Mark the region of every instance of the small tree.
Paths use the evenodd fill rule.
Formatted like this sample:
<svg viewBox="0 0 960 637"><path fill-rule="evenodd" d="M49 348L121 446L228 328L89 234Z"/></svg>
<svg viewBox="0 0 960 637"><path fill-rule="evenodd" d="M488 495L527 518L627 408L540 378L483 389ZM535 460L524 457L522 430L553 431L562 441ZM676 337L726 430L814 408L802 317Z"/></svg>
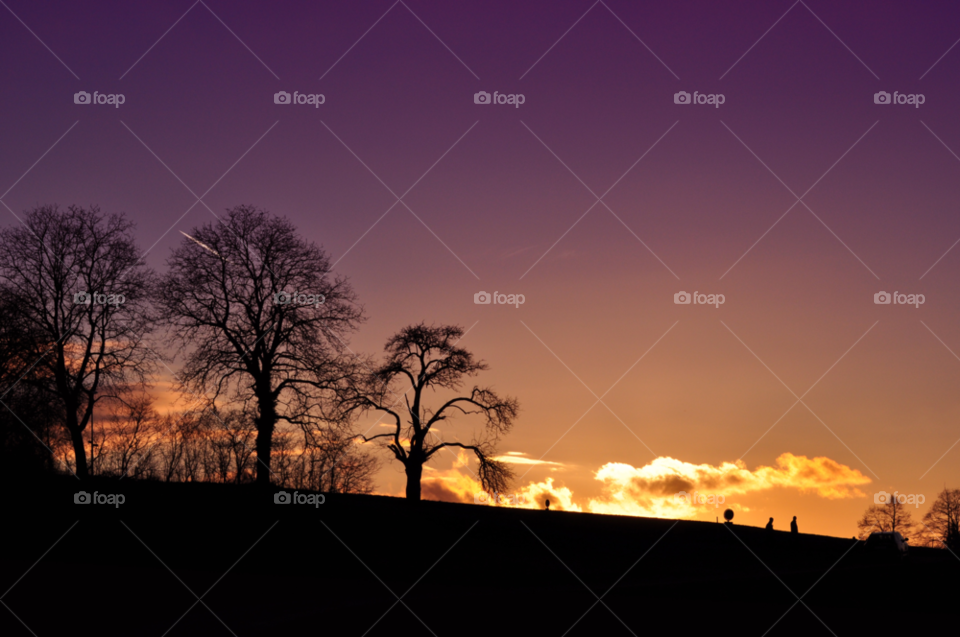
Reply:
<svg viewBox="0 0 960 637"><path fill-rule="evenodd" d="M334 493L354 493L369 494L374 491L374 477L380 466L379 460L365 452L357 436L351 434L349 427L343 422L340 426L325 426L303 427L303 447L296 459L296 465L292 480L285 486Z"/></svg>
<svg viewBox="0 0 960 637"><path fill-rule="evenodd" d="M152 399L145 393L137 393L110 402L106 422L96 430L100 452L91 459L97 473L121 477L142 478L150 474L153 460L154 447L159 425L159 416L153 407Z"/></svg>
<svg viewBox="0 0 960 637"><path fill-rule="evenodd" d="M938 547L946 547L955 552L960 551L960 489L952 489L944 488L933 503L930 509L923 518L924 538L926 545Z"/></svg>
<svg viewBox="0 0 960 637"><path fill-rule="evenodd" d="M905 504L898 501L896 497L890 497L888 503L868 507L863 516L857 523L860 539L866 539L872 532L898 532L905 538L909 538L916 527L911 515Z"/></svg>
<svg viewBox="0 0 960 637"><path fill-rule="evenodd" d="M348 411L381 411L392 420L392 432L361 438L366 442L378 439L387 439L386 447L403 466L406 474L406 498L411 501L420 501L423 466L443 448L455 447L471 451L479 462L478 476L484 489L493 492L503 491L512 475L506 464L494 459L498 439L510 430L519 410L517 399L500 396L491 389L474 386L467 396L453 395L434 410L427 406L427 391L457 392L465 379L488 369L484 361L477 361L469 351L456 345L465 333L460 326L428 326L422 323L404 328L386 342L386 361L368 373L360 373L344 390L341 404ZM432 428L458 414L480 415L484 427L471 444L445 441L431 442ZM406 405L401 410L396 407L402 402Z"/></svg>

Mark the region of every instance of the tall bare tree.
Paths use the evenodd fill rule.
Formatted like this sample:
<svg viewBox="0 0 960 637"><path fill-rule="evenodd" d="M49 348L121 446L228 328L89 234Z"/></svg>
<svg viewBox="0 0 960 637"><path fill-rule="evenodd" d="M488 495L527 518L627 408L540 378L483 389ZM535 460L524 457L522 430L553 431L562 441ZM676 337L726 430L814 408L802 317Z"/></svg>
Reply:
<svg viewBox="0 0 960 637"><path fill-rule="evenodd" d="M474 359L472 353L456 345L465 333L460 326L428 326L422 323L404 328L386 342L386 359L381 365L353 378L341 394L341 406L348 411L379 411L390 419L391 432L361 438L365 441L385 439L386 447L404 467L406 475L406 498L411 501L420 501L423 466L443 448L459 448L473 452L479 463L478 476L484 489L493 492L503 491L512 475L507 465L494 459L497 443L501 436L509 432L519 412L519 401L510 397L501 397L490 388L473 387L467 395L457 395L465 379L488 369L486 363ZM439 440L431 429L457 415L479 415L483 426L470 444ZM439 391L451 394L437 408L427 406L428 394Z"/></svg>
<svg viewBox="0 0 960 637"><path fill-rule="evenodd" d="M116 397L136 386L146 384L157 356L144 340L154 324L150 298L152 271L143 264L133 236L133 225L120 214L105 215L96 207L70 206L65 212L54 206L40 206L28 212L22 224L0 230L0 284L13 300L11 311L32 337L25 355L35 362L21 382L33 383L62 409L66 429L71 441L76 473L81 479L89 475L83 434L99 401Z"/></svg>
<svg viewBox="0 0 960 637"><path fill-rule="evenodd" d="M290 221L250 206L237 206L219 222L193 229L168 260L169 270L158 289L163 316L173 328L187 356L179 379L193 392L238 400L256 414L257 483L270 484L270 458L272 437L279 419L297 422L322 409L323 393L342 372L341 363L346 340L364 318L353 290L346 279L332 274L329 258L320 247L303 239Z"/></svg>

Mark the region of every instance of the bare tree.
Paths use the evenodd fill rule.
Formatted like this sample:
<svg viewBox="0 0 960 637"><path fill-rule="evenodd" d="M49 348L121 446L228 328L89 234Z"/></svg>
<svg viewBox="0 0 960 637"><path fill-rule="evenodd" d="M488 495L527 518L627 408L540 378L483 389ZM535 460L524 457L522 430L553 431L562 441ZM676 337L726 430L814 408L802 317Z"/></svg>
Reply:
<svg viewBox="0 0 960 637"><path fill-rule="evenodd" d="M29 382L41 389L63 411L65 428L71 440L76 474L83 479L88 473L84 434L99 400L112 398L136 385L144 385L153 369L156 353L144 343L153 323L149 295L153 273L141 261L132 233L132 224L121 215L105 215L95 206L85 209L74 205L62 212L55 206L40 206L28 212L22 225L8 227L0 231L0 284L15 301L11 310L33 336L27 357L38 362L21 382Z"/></svg>
<svg viewBox="0 0 960 637"><path fill-rule="evenodd" d="M960 552L960 489L949 489L945 487L939 494L929 510L925 515L922 522L924 529L922 534L925 545L937 547L945 547L955 552Z"/></svg>
<svg viewBox="0 0 960 637"><path fill-rule="evenodd" d="M179 414L169 414L156 418L160 424L135 459L130 461L128 475L172 481L200 481L222 483L246 483L254 481L256 464L253 449L257 433L254 424L254 415L235 407L205 409L195 405ZM363 451L362 447L346 426L332 427L318 420L307 438L301 428L289 425L278 427L274 436L272 456L273 477L279 486L332 493L372 493L373 477L380 464ZM137 420L129 416L105 428L98 441L104 451L100 456L105 472L117 475L123 459L122 452L135 446L131 440ZM127 408L118 409L118 413L141 413Z"/></svg>
<svg viewBox="0 0 960 637"><path fill-rule="evenodd" d="M404 467L406 475L406 498L411 501L420 501L423 468L441 449L454 447L472 451L479 463L478 476L484 489L493 492L503 491L512 475L507 465L494 459L499 438L510 430L519 410L519 401L510 397L501 397L490 388L473 387L467 396L457 395L465 379L488 369L484 362L476 360L470 352L456 345L465 333L460 326L428 326L422 323L403 328L385 343L386 359L379 367L350 379L341 394L341 407L348 412L373 410L383 412L391 421L392 432L361 438L365 441L386 439L386 447ZM458 415L480 415L483 426L471 444L430 439L434 426ZM439 390L453 394L435 409L427 407L427 393Z"/></svg>
<svg viewBox="0 0 960 637"><path fill-rule="evenodd" d="M157 477L166 482L179 481L183 479L181 468L185 449L196 425L196 419L188 414L178 418L173 414L168 414L162 417L160 428L164 433L157 446L157 451L155 455L157 465L156 470Z"/></svg>
<svg viewBox="0 0 960 637"><path fill-rule="evenodd" d="M255 474L255 462L253 451L255 445L256 429L254 418L241 410L233 410L221 415L214 413L208 417L212 431L211 440L218 462L219 481L239 483L251 481Z"/></svg>
<svg viewBox="0 0 960 637"><path fill-rule="evenodd" d="M303 239L290 221L249 206L234 207L221 222L194 229L168 259L169 272L163 279L159 294L165 317L187 351L186 364L180 376L186 387L197 393L212 392L214 400L226 394L250 407L256 415L257 483L269 485L271 441L279 419L298 420L322 402L318 396L339 373L338 362L346 339L364 318L352 288L345 279L332 275L329 258L318 246Z"/></svg>
<svg viewBox="0 0 960 637"><path fill-rule="evenodd" d="M99 451L95 458L98 474L104 473L121 477L139 478L146 477L150 472L155 451L155 440L159 432L160 419L152 404L152 400L145 392L129 396L124 396L109 403L109 410L103 426L98 429L97 443Z"/></svg>
<svg viewBox="0 0 960 637"><path fill-rule="evenodd" d="M870 506L857 523L860 539L865 539L873 532L898 532L905 538L911 537L915 527L911 514L904 503L899 502L896 497L892 497L888 503Z"/></svg>
<svg viewBox="0 0 960 637"><path fill-rule="evenodd" d="M372 493L374 489L373 477L380 468L380 462L365 452L356 436L351 434L347 425L342 422L340 426L324 426L304 427L304 446L296 458L296 466L292 475L292 483L287 486L331 493Z"/></svg>

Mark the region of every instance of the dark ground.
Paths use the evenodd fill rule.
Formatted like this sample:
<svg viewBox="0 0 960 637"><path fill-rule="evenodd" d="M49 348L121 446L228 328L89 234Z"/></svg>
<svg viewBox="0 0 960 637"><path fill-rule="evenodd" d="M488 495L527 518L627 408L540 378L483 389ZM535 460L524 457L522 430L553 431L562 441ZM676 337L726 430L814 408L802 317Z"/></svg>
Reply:
<svg viewBox="0 0 960 637"><path fill-rule="evenodd" d="M960 561L946 551L914 548L904 561L873 558L853 539L776 532L768 539L762 529L712 523L520 510L431 502L412 507L398 498L329 495L320 507L273 504L273 493L244 486L95 481L84 490L127 495L120 508L72 503L80 484L73 477L7 492L2 529L0 635L180 636L335 635L636 635L651 634L789 635L956 634L960 610Z"/></svg>

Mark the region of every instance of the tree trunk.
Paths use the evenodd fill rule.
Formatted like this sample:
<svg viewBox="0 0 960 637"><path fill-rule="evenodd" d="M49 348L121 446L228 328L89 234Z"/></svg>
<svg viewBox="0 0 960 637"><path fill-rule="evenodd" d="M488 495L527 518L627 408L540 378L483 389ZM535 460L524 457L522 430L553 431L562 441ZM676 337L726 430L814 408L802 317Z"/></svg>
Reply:
<svg viewBox="0 0 960 637"><path fill-rule="evenodd" d="M271 469L270 471L271 460L270 456L272 443L273 423L258 425L258 432L256 442L257 463L256 464L256 484L263 486L269 486L271 482Z"/></svg>
<svg viewBox="0 0 960 637"><path fill-rule="evenodd" d="M414 461L408 463L405 468L407 480L406 485L406 499L410 502L419 502L421 499L421 487L422 465Z"/></svg>
<svg viewBox="0 0 960 637"><path fill-rule="evenodd" d="M257 457L256 470L256 484L268 487L271 483L271 460L272 436L276 421L276 411L271 399L261 398L259 402L259 415L256 420L257 433L256 446Z"/></svg>
<svg viewBox="0 0 960 637"><path fill-rule="evenodd" d="M84 481L88 476L88 472L87 461L83 436L78 426L69 427L72 441L75 458L75 469L77 477Z"/></svg>

